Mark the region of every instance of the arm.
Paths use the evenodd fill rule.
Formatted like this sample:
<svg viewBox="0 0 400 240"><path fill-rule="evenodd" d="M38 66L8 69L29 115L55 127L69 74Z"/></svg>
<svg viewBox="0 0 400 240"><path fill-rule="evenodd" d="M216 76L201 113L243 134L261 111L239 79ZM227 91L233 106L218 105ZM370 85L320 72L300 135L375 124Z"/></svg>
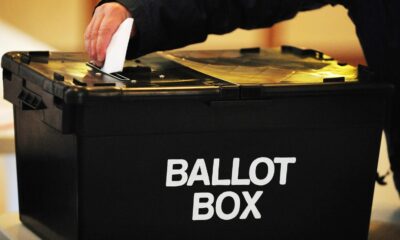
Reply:
<svg viewBox="0 0 400 240"><path fill-rule="evenodd" d="M116 2L122 5L134 17L136 29L135 35L129 44L128 53L128 58L137 57L158 50L167 50L181 47L206 40L208 34L222 34L230 32L237 28L250 29L268 27L277 22L292 18L296 15L298 11L316 8L325 5L325 0L117 0ZM91 57L97 56L96 51L100 52L99 56L104 57L105 49L103 45L92 51ZM111 3L107 0L102 0L99 5L101 7ZM87 36L88 42L93 42L90 38L90 30ZM97 33L92 33L93 38L98 38ZM107 40L111 37L106 36Z"/></svg>
<svg viewBox="0 0 400 240"><path fill-rule="evenodd" d="M294 17L297 12L307 7L318 7L323 4L304 4L305 1L293 0L174 0L119 0L119 2L126 6L135 18L137 29L137 36L131 42L128 53L132 57L143 55L158 50L167 50L182 47L194 43L205 41L208 34L224 34L232 31L237 28L250 29L268 27L272 26L274 23Z"/></svg>

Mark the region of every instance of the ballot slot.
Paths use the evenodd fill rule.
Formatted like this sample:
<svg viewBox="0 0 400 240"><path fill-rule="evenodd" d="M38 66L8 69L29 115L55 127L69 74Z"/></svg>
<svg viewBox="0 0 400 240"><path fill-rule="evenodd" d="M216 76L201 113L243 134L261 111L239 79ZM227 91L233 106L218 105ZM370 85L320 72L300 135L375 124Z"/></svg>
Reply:
<svg viewBox="0 0 400 240"><path fill-rule="evenodd" d="M95 65L88 62L88 63L85 64L90 67L93 71L106 75L110 76L117 79L121 81L129 81L130 79L118 73L107 73L103 71L98 67Z"/></svg>
<svg viewBox="0 0 400 240"><path fill-rule="evenodd" d="M115 79L123 83L128 88L153 87L185 87L208 86L221 86L232 85L232 83L208 76L178 64L169 62L166 65L166 62L145 62L138 60L136 61L132 61L133 65L124 67L122 72L111 73L107 73L98 67L90 63L86 63L95 73Z"/></svg>

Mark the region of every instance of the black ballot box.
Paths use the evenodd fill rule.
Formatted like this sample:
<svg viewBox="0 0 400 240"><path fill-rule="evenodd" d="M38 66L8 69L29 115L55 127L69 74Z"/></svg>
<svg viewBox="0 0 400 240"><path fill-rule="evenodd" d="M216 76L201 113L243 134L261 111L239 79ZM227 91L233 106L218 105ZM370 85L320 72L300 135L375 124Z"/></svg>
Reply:
<svg viewBox="0 0 400 240"><path fill-rule="evenodd" d="M44 239L317 239L367 239L380 143L391 86L375 83L373 75L364 67L357 68L341 63L318 51L285 46L280 49L248 49L236 50L159 52L126 62L123 72L108 74L88 63L84 53L40 52L10 52L2 57L4 96L14 107L17 165L20 217L23 224Z"/></svg>

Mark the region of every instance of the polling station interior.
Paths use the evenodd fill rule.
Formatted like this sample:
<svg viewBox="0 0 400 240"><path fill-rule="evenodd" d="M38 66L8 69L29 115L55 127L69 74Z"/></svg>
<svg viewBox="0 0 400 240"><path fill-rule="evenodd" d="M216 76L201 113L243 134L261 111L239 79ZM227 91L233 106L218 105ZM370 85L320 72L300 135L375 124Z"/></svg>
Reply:
<svg viewBox="0 0 400 240"><path fill-rule="evenodd" d="M316 49L334 58L352 65L366 64L360 45L356 36L354 26L347 16L346 9L340 6L328 6L321 9L301 13L294 19L277 24L271 28L250 31L242 30L237 30L224 36L210 35L206 42L189 46L179 50L209 50L242 49L258 47L265 48L278 48L283 45L293 46ZM0 0L0 55L13 51L83 52L83 33L90 20L93 8L98 1L83 1L75 0L65 1L35 0L31 1L13 0ZM13 105L3 98L3 84L0 84L0 239L40 239L37 235L22 224L19 219L19 209L16 158ZM369 233L369 239L400 239L400 212L399 197L390 174L385 180L387 184L383 186L376 183L374 191ZM385 175L390 169L385 140L382 136L379 158L378 173ZM262 197L260 193L252 196L244 192L242 197L248 200ZM170 180L169 185L179 184ZM311 194L305 188L304 194ZM269 156L273 160L278 156ZM206 164L215 165L215 161ZM188 182L180 186L187 187ZM0 74L0 82L4 82Z"/></svg>

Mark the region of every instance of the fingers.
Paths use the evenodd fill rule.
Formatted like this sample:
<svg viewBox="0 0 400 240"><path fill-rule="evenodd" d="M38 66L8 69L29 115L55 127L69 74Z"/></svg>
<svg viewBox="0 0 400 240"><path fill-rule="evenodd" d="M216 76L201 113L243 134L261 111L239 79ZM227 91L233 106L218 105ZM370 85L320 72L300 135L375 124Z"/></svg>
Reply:
<svg viewBox="0 0 400 240"><path fill-rule="evenodd" d="M85 32L85 48L89 56L91 61L98 66L102 66L106 56L106 51L114 33L115 33L119 26L126 18L130 17L129 11L123 6L118 3L107 3L102 5L97 8L93 17Z"/></svg>
<svg viewBox="0 0 400 240"><path fill-rule="evenodd" d="M93 18L87 27L84 34L84 44L86 52L89 53L90 37L90 33L93 23L94 19L93 21Z"/></svg>
<svg viewBox="0 0 400 240"><path fill-rule="evenodd" d="M90 59L95 61L96 63L96 65L98 65L96 61L97 61L97 53L96 48L97 42L99 35L99 29L101 25L102 23L103 25L104 14L100 13L99 12L99 16L95 17L94 20L90 34L90 39L89 52Z"/></svg>
<svg viewBox="0 0 400 240"><path fill-rule="evenodd" d="M101 13L100 9L98 8L97 8L87 28L86 29L84 36L85 49L88 53L90 57L91 53L91 43L93 39L94 35L93 34L93 30L96 22L97 23L99 21L99 17Z"/></svg>
<svg viewBox="0 0 400 240"><path fill-rule="evenodd" d="M101 20L103 16L97 9L90 23L86 29L84 36L85 49L87 52L91 60L93 60L93 58L92 58L95 53L93 51L92 44L93 46L93 42L97 37L97 32L99 31L94 28L96 28L98 29L98 26L101 22Z"/></svg>

